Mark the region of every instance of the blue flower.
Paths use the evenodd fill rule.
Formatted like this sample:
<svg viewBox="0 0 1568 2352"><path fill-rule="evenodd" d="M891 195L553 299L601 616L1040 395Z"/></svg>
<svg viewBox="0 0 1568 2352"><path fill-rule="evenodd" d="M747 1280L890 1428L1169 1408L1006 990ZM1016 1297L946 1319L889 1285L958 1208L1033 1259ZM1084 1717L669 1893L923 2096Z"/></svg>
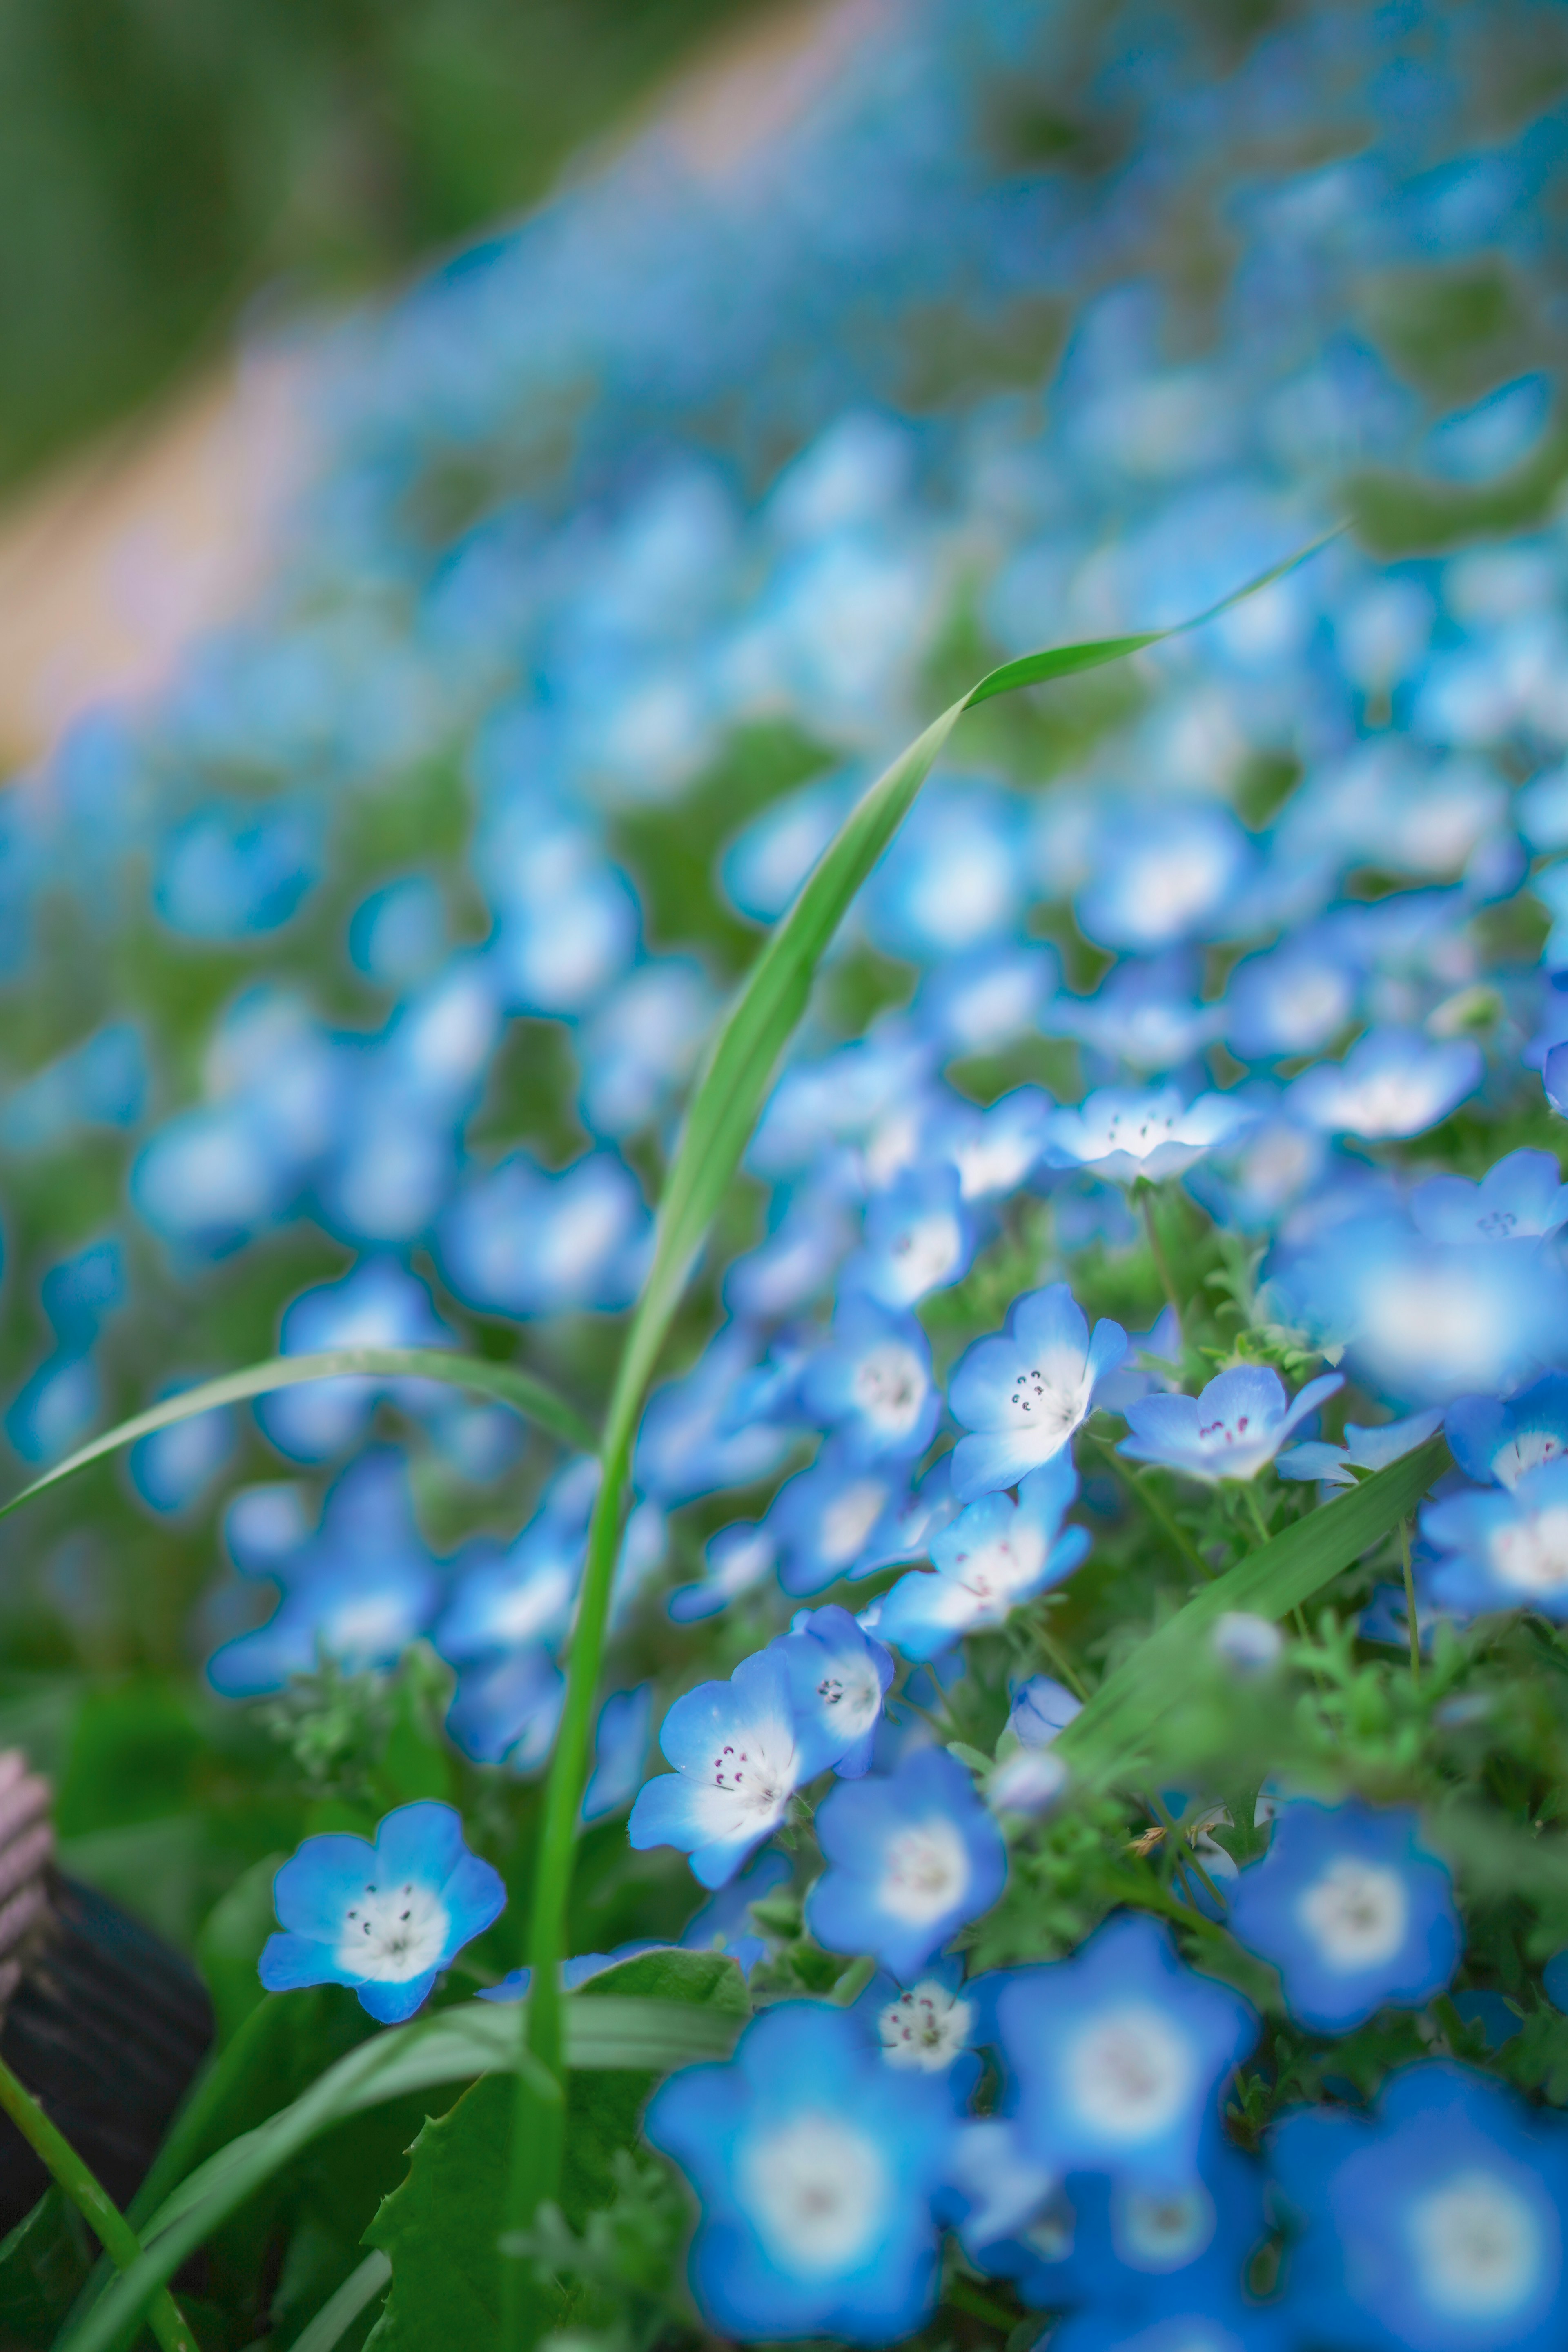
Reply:
<svg viewBox="0 0 1568 2352"><path fill-rule="evenodd" d="M1370 2118L1337 2106L1289 2114L1272 2135L1270 2164L1302 2232L1289 2259L1298 2325L1305 2339L1385 2352L1549 2352L1561 2342L1565 2319L1564 2229L1568 2214L1568 2142L1560 2119L1534 2112L1501 2085L1448 2061L1411 2065L1392 2076Z"/></svg>
<svg viewBox="0 0 1568 2352"><path fill-rule="evenodd" d="M773 1318L794 1315L825 1291L857 1237L858 1226L848 1206L849 1181L835 1154L818 1180L776 1190L766 1240L731 1261L723 1279L723 1299L728 1309L737 1317Z"/></svg>
<svg viewBox="0 0 1568 2352"><path fill-rule="evenodd" d="M1045 1155L1048 1167L1088 1170L1109 1181L1129 1185L1142 1179L1156 1182L1182 1174L1212 1150L1234 1140L1257 1116L1249 1107L1234 1097L1207 1092L1187 1105L1177 1087L1143 1089L1107 1088L1089 1094L1079 1109L1059 1108L1053 1117Z"/></svg>
<svg viewBox="0 0 1568 2352"><path fill-rule="evenodd" d="M301 1292L283 1315L279 1350L285 1356L352 1346L447 1348L456 1344L454 1332L437 1316L426 1286L394 1258L371 1256L341 1280ZM324 1462L363 1440L378 1403L384 1396L412 1414L429 1411L442 1402L443 1391L437 1383L416 1381L396 1381L373 1377L344 1377L309 1382L258 1400L254 1410L266 1435L283 1454L300 1463Z"/></svg>
<svg viewBox="0 0 1568 2352"><path fill-rule="evenodd" d="M537 1641L503 1653L489 1653L460 1667L446 1722L447 1732L460 1752L479 1764L505 1764L520 1775L536 1771L550 1756L564 1700L566 1681L547 1646Z"/></svg>
<svg viewBox="0 0 1568 2352"><path fill-rule="evenodd" d="M1556 1621L1568 1620L1568 1460L1557 1457L1521 1474L1510 1488L1463 1492L1427 1505L1421 1513L1421 1533L1436 1556L1429 1581L1431 1595L1437 1605L1465 1615L1508 1609L1534 1610Z"/></svg>
<svg viewBox="0 0 1568 2352"><path fill-rule="evenodd" d="M844 1281L890 1310L909 1308L931 1292L952 1285L967 1272L976 1248L977 1234L973 1219L964 1209L958 1170L949 1163L906 1171L868 1205L864 1246L845 1269Z"/></svg>
<svg viewBox="0 0 1568 2352"><path fill-rule="evenodd" d="M832 1604L816 1611L797 1612L789 1633L770 1644L786 1666L804 1780L830 1767L843 1779L862 1778L870 1764L872 1743L894 1670L893 1657L882 1643L868 1636L847 1612Z"/></svg>
<svg viewBox="0 0 1568 2352"><path fill-rule="evenodd" d="M1005 1842L963 1768L942 1749L923 1747L907 1753L895 1775L837 1783L816 1811L816 1834L828 1867L807 1898L807 1924L818 1942L831 1951L874 1955L896 1977L908 1981L962 1925L988 1910L1002 1893L1007 1867Z"/></svg>
<svg viewBox="0 0 1568 2352"><path fill-rule="evenodd" d="M439 1573L415 1521L404 1463L394 1449L371 1449L347 1468L327 1495L318 1531L280 1549L266 1544L253 1553L243 1533L248 1515L235 1507L229 1521L230 1549L240 1574L274 1580L283 1588L281 1603L268 1623L221 1645L208 1663L208 1679L225 1697L248 1697L280 1690L292 1675L312 1672L325 1655L351 1671L391 1667L435 1616L440 1588Z"/></svg>
<svg viewBox="0 0 1568 2352"><path fill-rule="evenodd" d="M665 1717L658 1740L675 1771L647 1782L635 1803L628 1827L629 1843L638 1850L667 1844L688 1853L694 1874L709 1888L719 1888L733 1876L751 1852L784 1822L795 1790L805 1776L798 1746L788 1666L774 1647L742 1660L728 1683L706 1682L677 1699Z"/></svg>
<svg viewBox="0 0 1568 2352"><path fill-rule="evenodd" d="M727 1416L739 1381L756 1366L757 1339L742 1326L731 1323L717 1332L689 1371L656 1388L647 1402L637 1440L633 1475L639 1491L670 1506L716 1491L749 1485L776 1470L790 1444L789 1435L755 1416L735 1426Z"/></svg>
<svg viewBox="0 0 1568 2352"><path fill-rule="evenodd" d="M1074 1036L1103 1055L1143 1072L1164 1073L1176 1070L1204 1050L1218 1034L1224 1018L1221 1007L1196 1002L1197 966L1190 952L1181 951L1146 962L1127 962L1113 968L1096 992L1085 999L1058 997L1041 1018L1047 1034Z"/></svg>
<svg viewBox="0 0 1568 2352"><path fill-rule="evenodd" d="M754 1589L773 1574L777 1559L777 1548L771 1535L756 1523L736 1522L717 1531L704 1549L704 1573L698 1580L675 1588L665 1603L669 1616L677 1624L695 1622L721 1612L733 1601Z"/></svg>
<svg viewBox="0 0 1568 2352"><path fill-rule="evenodd" d="M1457 1398L1443 1419L1444 1433L1457 1465L1474 1481L1514 1488L1524 1473L1568 1455L1568 1374L1551 1371L1525 1390L1507 1400L1480 1396Z"/></svg>
<svg viewBox="0 0 1568 2352"><path fill-rule="evenodd" d="M960 1439L953 1454L953 1489L961 1504L1012 1485L1058 1455L1092 1408L1096 1385L1120 1365L1127 1344L1121 1326L1100 1320L1090 1336L1088 1322L1066 1284L1058 1283L1016 1298L1008 1312L1003 1333L975 1341L959 1360L950 1381L949 1402L954 1418L975 1434Z"/></svg>
<svg viewBox="0 0 1568 2352"><path fill-rule="evenodd" d="M1209 1483L1224 1479L1250 1480L1267 1466L1290 1431L1343 1385L1342 1374L1324 1374L1306 1384L1291 1402L1279 1375L1272 1368L1244 1363L1210 1380L1195 1400L1185 1395L1152 1395L1125 1408L1131 1433L1116 1450L1133 1460L1155 1463Z"/></svg>
<svg viewBox="0 0 1568 2352"><path fill-rule="evenodd" d="M587 1824L607 1817L632 1804L642 1778L650 1737L652 1708L652 1685L646 1683L632 1690L612 1694L601 1708L595 1732L594 1767L582 1801L581 1818Z"/></svg>
<svg viewBox="0 0 1568 2352"><path fill-rule="evenodd" d="M1338 2034L1363 2022L1387 2003L1418 2006L1447 1987L1464 1948L1449 1869L1421 1843L1418 1816L1407 1809L1375 1810L1353 1799L1331 1807L1307 1800L1291 1800L1277 1814L1268 1853L1238 1873L1226 1921L1238 1941L1279 1967L1290 2013L1315 2032Z"/></svg>
<svg viewBox="0 0 1568 2352"><path fill-rule="evenodd" d="M847 1458L858 1463L908 1459L922 1453L932 1436L941 1411L941 1397L933 1380L929 1342L920 1324L910 1315L890 1313L866 1298L848 1295L840 1302L828 1343L808 1363L801 1382L802 1398L813 1416L837 1432Z"/></svg>
<svg viewBox="0 0 1568 2352"><path fill-rule="evenodd" d="M268 1990L279 1991L328 1983L353 1986L363 2009L383 2024L401 2023L421 2008L441 1970L500 1914L507 1898L500 1874L467 1848L458 1813L444 1803L424 1800L397 1808L380 1822L374 1843L348 1833L308 1837L274 1881L277 1914L284 1932L269 1937L259 1961L260 1979Z"/></svg>
<svg viewBox="0 0 1568 2352"><path fill-rule="evenodd" d="M1291 1117L1326 1131L1372 1139L1412 1137L1436 1125L1479 1087L1485 1066L1480 1047L1471 1039L1431 1040L1419 1032L1374 1028L1361 1038L1340 1065L1320 1064L1301 1075L1288 1090L1287 1104Z"/></svg>
<svg viewBox="0 0 1568 2352"><path fill-rule="evenodd" d="M1355 1467L1376 1472L1424 1444L1445 1421L1440 1406L1374 1427L1346 1423L1344 1444L1337 1445L1321 1441L1306 1441L1279 1454L1276 1466L1281 1478L1299 1481L1315 1479L1333 1487L1347 1488L1358 1483L1353 1475Z"/></svg>
<svg viewBox="0 0 1568 2352"><path fill-rule="evenodd" d="M1005 1493L983 1494L929 1539L936 1574L917 1570L905 1575L881 1601L878 1629L910 1660L929 1661L972 1632L1002 1625L1015 1606L1059 1582L1079 1564L1090 1546L1087 1530L1061 1526L1079 1486L1069 1455L1063 1452L1020 1481L1016 1501Z"/></svg>
<svg viewBox="0 0 1568 2352"><path fill-rule="evenodd" d="M1003 1096L984 1109L953 1096L926 1121L921 1138L921 1150L931 1157L950 1161L958 1170L962 1196L966 1201L994 1199L1015 1193L1039 1164L1055 1111L1050 1098L1038 1086L1022 1086Z"/></svg>
<svg viewBox="0 0 1568 2352"><path fill-rule="evenodd" d="M1019 1971L996 1995L996 2014L1004 2052L1018 2085L1020 2126L1025 2145L1042 2165L1058 2171L1097 2170L1134 2180L1185 2186L1199 2169L1199 2147L1214 2126L1217 2089L1258 2038L1257 2015L1239 1993L1184 1969L1165 1929L1145 1916L1112 1916L1068 1959Z"/></svg>
<svg viewBox="0 0 1568 2352"><path fill-rule="evenodd" d="M829 1441L815 1463L783 1484L762 1524L762 1530L777 1549L780 1583L786 1593L800 1599L815 1595L843 1578L866 1575L890 1557L886 1547L893 1536L900 1507L910 1498L905 1463L865 1465L851 1457L837 1440Z"/></svg>
<svg viewBox="0 0 1568 2352"><path fill-rule="evenodd" d="M151 1508L161 1513L177 1513L197 1499L228 1464L240 1437L234 1410L221 1407L175 1423L138 1442L129 1452L128 1469L138 1496ZM169 1397L195 1383L187 1380L167 1384L159 1394Z"/></svg>
<svg viewBox="0 0 1568 2352"><path fill-rule="evenodd" d="M1108 807L1096 832L1093 874L1074 902L1080 929L1098 945L1137 953L1152 953L1190 939L1210 937L1227 902L1248 877L1257 855L1235 814L1209 799L1190 798L1180 804L1159 806L1146 800Z"/></svg>
<svg viewBox="0 0 1568 2352"><path fill-rule="evenodd" d="M646 2137L681 2166L698 2191L702 2212L690 2256L691 2286L709 2326L743 2340L831 2336L855 2343L883 2345L911 2334L931 2312L937 2280L938 2235L933 2211L956 2122L942 2082L885 2065L857 2019L825 2002L790 2000L768 2009L746 2028L731 2063L684 2068L656 2090L645 2120Z"/></svg>
<svg viewBox="0 0 1568 2352"><path fill-rule="evenodd" d="M916 1019L946 1052L959 1056L996 1051L1026 1033L1060 985L1060 961L1053 948L1033 942L984 947L931 967L921 983L911 1008Z"/></svg>
<svg viewBox="0 0 1568 2352"><path fill-rule="evenodd" d="M1568 1186L1563 1183L1557 1158L1547 1152L1521 1148L1498 1160L1479 1183L1447 1171L1426 1179L1414 1189L1409 1201L1410 1216L1417 1230L1435 1241L1458 1244L1548 1238L1568 1223Z"/></svg>
<svg viewBox="0 0 1568 2352"><path fill-rule="evenodd" d="M619 1139L647 1127L664 1111L673 1093L688 1080L717 1009L715 994L700 965L692 957L670 956L645 962L627 975L585 1022L575 1041L582 1071L581 1100L584 1125L597 1137Z"/></svg>
<svg viewBox="0 0 1568 2352"><path fill-rule="evenodd" d="M765 1849L755 1855L752 1862L697 1911L680 1936L680 1948L701 1951L720 1949L735 1958L743 1975L748 1976L769 1948L751 1917L751 1906L792 1876L790 1861L776 1850Z"/></svg>
<svg viewBox="0 0 1568 2352"><path fill-rule="evenodd" d="M945 2075L957 2103L966 2100L980 2074L980 2060L971 2047L980 2022L980 2004L965 1996L964 1964L961 1955L928 1963L919 1973L917 1980L902 1987L888 1974L879 1970L852 2006L875 2033L888 2063L896 2068Z"/></svg>
<svg viewBox="0 0 1568 2352"><path fill-rule="evenodd" d="M1344 931L1312 925L1262 953L1243 959L1232 971L1224 1002L1225 1038L1232 1052L1244 1061L1258 1061L1320 1053L1348 1028L1356 1016L1363 982L1361 962Z"/></svg>
<svg viewBox="0 0 1568 2352"><path fill-rule="evenodd" d="M546 1172L518 1152L458 1190L441 1214L437 1234L437 1255L445 1277L459 1298L482 1312L528 1318L579 1309L618 1312L637 1296L651 1244L651 1222L637 1178L615 1153L605 1150L586 1155L558 1173Z"/></svg>
<svg viewBox="0 0 1568 2352"><path fill-rule="evenodd" d="M1006 1728L1024 1748L1040 1748L1048 1746L1081 1710L1082 1703L1065 1685L1043 1675L1036 1675L1011 1685L1012 1705Z"/></svg>
<svg viewBox="0 0 1568 2352"><path fill-rule="evenodd" d="M874 870L859 900L868 934L886 953L933 964L1011 935L1018 929L1026 895L1026 874L1018 853L1022 809L1017 795L956 780L939 780L928 786Z"/></svg>

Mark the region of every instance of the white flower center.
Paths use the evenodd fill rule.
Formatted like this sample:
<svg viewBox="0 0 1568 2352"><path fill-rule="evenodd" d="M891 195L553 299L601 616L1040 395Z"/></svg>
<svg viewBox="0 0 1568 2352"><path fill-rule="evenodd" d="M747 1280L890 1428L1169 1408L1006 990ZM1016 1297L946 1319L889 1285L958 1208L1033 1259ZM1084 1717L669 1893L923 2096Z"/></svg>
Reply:
<svg viewBox="0 0 1568 2352"><path fill-rule="evenodd" d="M765 2251L780 2270L792 2276L832 2273L856 2264L868 2252L880 2229L889 2187L883 2156L876 2144L848 2126L842 2113L807 2110L748 2144L740 2167L742 2194Z"/></svg>
<svg viewBox="0 0 1568 2352"><path fill-rule="evenodd" d="M1092 1383L1083 1356L1058 1350L1033 1363L1020 1364L1008 1389L1008 1419L1014 1427L1023 1428L1059 1444L1081 1423L1088 1410Z"/></svg>
<svg viewBox="0 0 1568 2352"><path fill-rule="evenodd" d="M1517 2189L1493 2173L1476 2169L1457 2175L1411 2206L1407 2226L1426 2301L1446 2315L1469 2322L1499 2320L1512 2313L1540 2288L1544 2255L1539 2216Z"/></svg>
<svg viewBox="0 0 1568 2352"><path fill-rule="evenodd" d="M1511 1490L1527 1472L1548 1463L1563 1458L1568 1447L1557 1433L1546 1431L1525 1431L1520 1433L1495 1454L1491 1464L1492 1475L1502 1486Z"/></svg>
<svg viewBox="0 0 1568 2352"><path fill-rule="evenodd" d="M440 1965L449 1928L448 1912L434 1889L410 1881L389 1886L369 1881L347 1908L335 1955L338 1965L356 1976L377 1982L404 1983Z"/></svg>
<svg viewBox="0 0 1568 2352"><path fill-rule="evenodd" d="M1079 2113L1109 2139L1128 2144L1156 2137L1173 2124L1189 2100L1194 2084L1194 2059L1189 2044L1154 2008L1140 2002L1103 2012L1081 2031L1067 2053L1064 2073L1067 2094Z"/></svg>
<svg viewBox="0 0 1568 2352"><path fill-rule="evenodd" d="M847 1739L858 1736L875 1722L881 1710L881 1685L868 1663L853 1663L829 1668L817 1681L816 1695L825 1715L833 1721L836 1731Z"/></svg>
<svg viewBox="0 0 1568 2352"><path fill-rule="evenodd" d="M1490 1541L1491 1562L1502 1581L1526 1593L1557 1591L1568 1579L1568 1505L1556 1505L1497 1530Z"/></svg>
<svg viewBox="0 0 1568 2352"><path fill-rule="evenodd" d="M959 1908L967 1891L971 1873L968 1853L956 1826L940 1815L901 1830L890 1839L885 1851L879 1900L889 1916L913 1926L927 1926Z"/></svg>
<svg viewBox="0 0 1568 2352"><path fill-rule="evenodd" d="M1194 2181L1190 2188L1163 2193L1130 2189L1117 2197L1112 2209L1113 2236L1118 2253L1129 2265L1145 2271L1174 2271L1196 2258L1210 2243L1217 2220L1214 2201L1202 2183Z"/></svg>
<svg viewBox="0 0 1568 2352"><path fill-rule="evenodd" d="M710 1786L731 1801L736 1821L773 1822L782 1817L794 1786L795 1759L792 1748L787 1756L770 1755L766 1728L753 1728L720 1746L710 1756Z"/></svg>
<svg viewBox="0 0 1568 2352"><path fill-rule="evenodd" d="M845 1488L823 1510L818 1548L824 1559L831 1566L847 1565L860 1554L886 1505L889 1491L880 1481L866 1478Z"/></svg>
<svg viewBox="0 0 1568 2352"><path fill-rule="evenodd" d="M900 1231L893 1240L889 1253L897 1271L900 1293L911 1301L945 1281L956 1265L960 1253L960 1238L956 1220L945 1214L918 1220Z"/></svg>
<svg viewBox="0 0 1568 2352"><path fill-rule="evenodd" d="M889 1438L901 1438L913 1428L925 1400L928 1383L922 1364L910 1347L890 1340L869 1349L856 1366L853 1381L854 1397L860 1412Z"/></svg>
<svg viewBox="0 0 1568 2352"><path fill-rule="evenodd" d="M1298 1920L1316 1945L1320 1959L1333 1971L1350 1973L1376 1967L1393 1958L1402 1949L1408 1931L1408 1899L1405 1883L1396 1871L1373 1866L1351 1855L1342 1855L1297 1898Z"/></svg>
<svg viewBox="0 0 1568 2352"><path fill-rule="evenodd" d="M1045 1563L1047 1546L1043 1528L1022 1515L1008 1531L972 1549L954 1552L950 1573L980 1601L1005 1600L1037 1578Z"/></svg>
<svg viewBox="0 0 1568 2352"><path fill-rule="evenodd" d="M886 2006L879 2015L879 2031L887 2063L901 2068L935 2072L946 2069L963 2048L973 2019L973 2004L958 1999L935 1980L924 1980Z"/></svg>

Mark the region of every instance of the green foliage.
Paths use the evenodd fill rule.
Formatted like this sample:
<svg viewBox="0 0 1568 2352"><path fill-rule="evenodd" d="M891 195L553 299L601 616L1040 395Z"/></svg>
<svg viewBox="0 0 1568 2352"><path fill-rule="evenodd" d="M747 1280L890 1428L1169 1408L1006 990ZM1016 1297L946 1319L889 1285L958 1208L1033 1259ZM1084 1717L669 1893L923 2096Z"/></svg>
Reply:
<svg viewBox="0 0 1568 2352"><path fill-rule="evenodd" d="M0 2344L43 2352L51 2344L90 2273L97 2247L81 2217L58 2187L53 2186L0 2244Z"/></svg>

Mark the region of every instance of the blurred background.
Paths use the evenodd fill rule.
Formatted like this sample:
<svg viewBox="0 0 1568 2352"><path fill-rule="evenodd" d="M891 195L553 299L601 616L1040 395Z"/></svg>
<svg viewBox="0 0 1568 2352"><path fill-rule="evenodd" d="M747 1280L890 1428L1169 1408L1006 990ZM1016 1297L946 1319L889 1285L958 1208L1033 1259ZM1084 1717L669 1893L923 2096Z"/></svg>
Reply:
<svg viewBox="0 0 1568 2352"><path fill-rule="evenodd" d="M1181 618L1348 517L1351 535L1232 617L1133 665L977 716L848 923L800 1043L810 1057L912 1003L973 1102L1035 1080L1069 1099L1115 1069L1275 1087L1280 1061L1218 1011L1234 951L1204 929L1241 877L1256 938L1308 919L1342 890L1442 906L1516 976L1468 1007L1516 1075L1521 1041L1563 1034L1564 797L1544 788L1568 752L1568 549L1564 545L1568 16L1554 1L840 0L784 11L734 0L404 0L304 8L26 0L5 14L0 184L0 1455L12 1485L168 1390L273 1353L357 1340L449 1345L534 1365L593 1413L638 1281L679 1098L715 1009L862 782L986 663L1049 642ZM581 1548L583 1478L504 1412L415 1384L339 1383L189 1423L0 1529L0 1726L58 1775L68 1859L187 1945L227 1887L295 1837L369 1722L396 1731L388 1676L420 1641L416 1701L476 1769L536 1773L552 1739L564 1620L474 1643L465 1594ZM646 1452L615 1667L629 1692L679 1663L717 1519L764 1502L784 1454L742 1458L721 1504L674 1440ZM832 1278L831 1247L787 1286L725 1265L824 1219L780 1116L694 1289L671 1367L733 1316L729 1383ZM1475 972L1428 961L1414 918L1367 982L1382 1020L1436 1019ZM1127 983L1203 1000L1182 1042L1085 1003L1112 961ZM1116 888L1133 838L1159 845L1158 912L1129 929ZM1073 1195L1074 1230L1124 1248L1112 1204Z"/></svg>

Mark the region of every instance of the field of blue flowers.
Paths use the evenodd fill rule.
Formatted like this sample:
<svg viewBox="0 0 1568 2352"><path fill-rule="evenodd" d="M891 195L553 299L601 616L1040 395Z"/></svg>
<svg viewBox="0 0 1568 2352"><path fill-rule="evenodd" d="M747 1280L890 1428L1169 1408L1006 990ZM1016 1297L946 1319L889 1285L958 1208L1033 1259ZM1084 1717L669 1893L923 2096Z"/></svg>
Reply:
<svg viewBox="0 0 1568 2352"><path fill-rule="evenodd" d="M196 649L153 708L96 716L0 798L0 1368L18 1509L0 1536L0 1740L52 1783L57 1867L182 1954L212 2047L116 2205L92 2179L8 2021L0 2098L54 2182L0 2245L0 2345L285 2352L620 2352L807 2339L948 2352L1548 2352L1568 2318L1568 558L1566 16L1531 0L1263 7L925 0L879 17L805 110L713 185L649 135L530 219L321 339L311 378L332 453L265 611ZM23 1843L36 1875L43 1790L0 1759L0 1993Z"/></svg>

